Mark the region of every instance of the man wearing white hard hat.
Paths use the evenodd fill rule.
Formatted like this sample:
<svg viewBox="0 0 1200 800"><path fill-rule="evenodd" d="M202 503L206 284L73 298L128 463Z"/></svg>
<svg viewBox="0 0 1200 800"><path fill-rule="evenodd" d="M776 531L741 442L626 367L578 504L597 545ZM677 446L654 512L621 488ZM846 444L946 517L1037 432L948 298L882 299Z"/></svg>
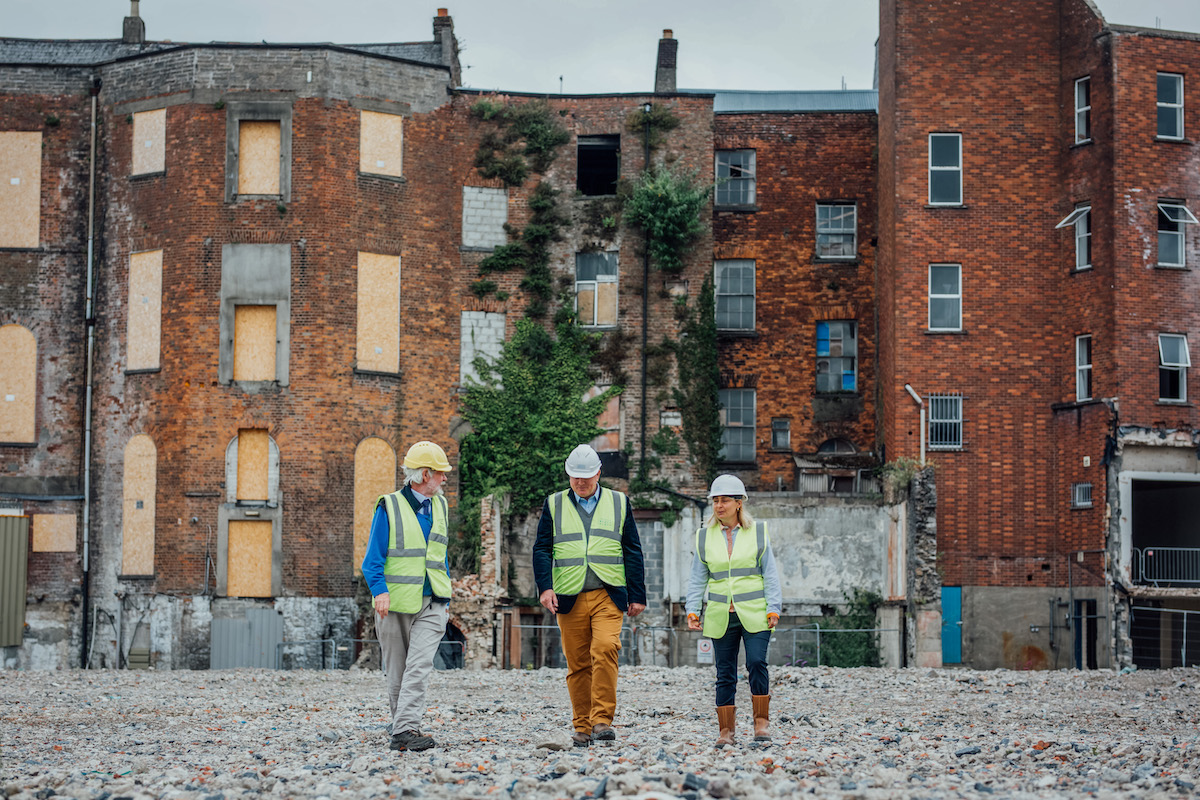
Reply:
<svg viewBox="0 0 1200 800"><path fill-rule="evenodd" d="M719 733L716 746L734 745L736 710L735 700L739 651L744 646L753 710L754 740L761 743L771 740L768 731L770 693L766 654L772 631L779 619L782 605L781 585L765 522L752 520L746 507L747 495L743 482L734 475L719 475L713 482L708 496L713 507L704 527L697 531L686 605L689 630L700 630L713 641L716 672L716 702ZM703 625L700 620L703 600L708 599L703 611Z"/></svg>
<svg viewBox="0 0 1200 800"><path fill-rule="evenodd" d="M616 709L616 687L623 613L635 617L647 607L642 550L630 503L625 494L599 486L601 463L598 454L588 444L576 447L565 461L570 488L551 495L544 504L533 551L534 574L542 605L556 615L568 668L567 683L573 709L574 745L582 748L594 741L610 741L616 739L612 724Z"/></svg>
<svg viewBox="0 0 1200 800"><path fill-rule="evenodd" d="M378 498L362 569L363 575L372 594L383 667L386 673L391 721L390 749L400 751L423 751L436 745L432 738L419 732L420 719L425 707L425 696L436 653L446 629L451 588L447 559L448 529L448 506L441 487L452 469L441 446L424 440L411 446L403 461L404 485L401 490Z"/></svg>

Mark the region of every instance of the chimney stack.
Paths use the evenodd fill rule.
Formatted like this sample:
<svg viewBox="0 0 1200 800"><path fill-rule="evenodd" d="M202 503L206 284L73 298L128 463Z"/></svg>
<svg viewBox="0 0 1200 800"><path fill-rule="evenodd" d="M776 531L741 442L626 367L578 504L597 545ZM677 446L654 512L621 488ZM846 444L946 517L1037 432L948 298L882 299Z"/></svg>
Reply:
<svg viewBox="0 0 1200 800"><path fill-rule="evenodd" d="M437 8L437 15L433 20L433 30L434 42L441 47L443 63L451 69L451 82L453 87L461 86L461 70L458 45L453 28L453 22L447 8Z"/></svg>
<svg viewBox="0 0 1200 800"><path fill-rule="evenodd" d="M145 40L145 23L141 18L139 12L139 0L131 0L131 15L124 18L123 27L122 42L128 44L144 44Z"/></svg>
<svg viewBox="0 0 1200 800"><path fill-rule="evenodd" d="M673 38L673 30L665 29L658 45L657 61L654 93L659 94L668 94L676 92L676 73L678 41Z"/></svg>

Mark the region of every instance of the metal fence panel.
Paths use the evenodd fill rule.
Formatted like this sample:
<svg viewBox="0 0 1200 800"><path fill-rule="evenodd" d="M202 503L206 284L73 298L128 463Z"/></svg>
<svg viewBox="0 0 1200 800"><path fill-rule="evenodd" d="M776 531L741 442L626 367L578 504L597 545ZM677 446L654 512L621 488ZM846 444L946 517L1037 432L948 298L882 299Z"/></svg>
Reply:
<svg viewBox="0 0 1200 800"><path fill-rule="evenodd" d="M0 516L0 646L18 646L22 645L25 619L27 562L28 558L29 518L24 516Z"/></svg>
<svg viewBox="0 0 1200 800"><path fill-rule="evenodd" d="M283 641L283 618L278 610L267 608L248 608L244 618L218 618L213 620L211 627L210 669L226 669L246 667L271 669L276 667L277 645Z"/></svg>

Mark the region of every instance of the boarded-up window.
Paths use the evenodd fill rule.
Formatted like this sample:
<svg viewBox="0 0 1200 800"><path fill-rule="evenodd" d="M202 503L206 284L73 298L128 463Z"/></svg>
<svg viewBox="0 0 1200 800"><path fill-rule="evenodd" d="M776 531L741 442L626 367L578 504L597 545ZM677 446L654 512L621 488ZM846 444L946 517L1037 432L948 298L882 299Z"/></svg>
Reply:
<svg viewBox="0 0 1200 800"><path fill-rule="evenodd" d="M399 371L399 319L400 257L395 256L358 252L357 322L357 368L361 370L394 373Z"/></svg>
<svg viewBox="0 0 1200 800"><path fill-rule="evenodd" d="M238 195L280 195L281 123L276 120L264 120L256 121L242 120L239 124L238 155Z"/></svg>
<svg viewBox="0 0 1200 800"><path fill-rule="evenodd" d="M263 521L230 521L228 535L227 580L226 594L230 596L249 597L270 597L272 579L272 523Z"/></svg>
<svg viewBox="0 0 1200 800"><path fill-rule="evenodd" d="M39 246L40 234L40 174L42 150L42 134L38 132L0 132L0 241L0 247L17 248L35 248Z"/></svg>
<svg viewBox="0 0 1200 800"><path fill-rule="evenodd" d="M34 514L32 518L33 527L32 548L33 552L76 552L76 542L77 517L73 514Z"/></svg>
<svg viewBox="0 0 1200 800"><path fill-rule="evenodd" d="M360 172L398 177L402 175L403 116L363 110L360 119Z"/></svg>
<svg viewBox="0 0 1200 800"><path fill-rule="evenodd" d="M269 439L266 429L240 429L238 436L237 459L237 478L236 501L264 502L268 501L269 479Z"/></svg>
<svg viewBox="0 0 1200 800"><path fill-rule="evenodd" d="M234 336L233 381L270 381L276 379L276 306L240 305L235 307Z"/></svg>
<svg viewBox="0 0 1200 800"><path fill-rule="evenodd" d="M611 326L617 324L618 278L617 252L593 252L576 254L576 307L579 324L585 326Z"/></svg>
<svg viewBox="0 0 1200 800"><path fill-rule="evenodd" d="M165 172L165 124L166 108L133 113L133 136L131 166L131 175Z"/></svg>
<svg viewBox="0 0 1200 800"><path fill-rule="evenodd" d="M597 418L597 426L606 432L592 441L591 446L599 452L615 452L621 450L620 433L620 394L609 399L604 410ZM606 391L606 387L593 387L583 397L584 401L591 400Z"/></svg>
<svg viewBox="0 0 1200 800"><path fill-rule="evenodd" d="M127 370L156 369L160 366L162 268L163 254L161 250L134 253L130 259L127 331Z"/></svg>
<svg viewBox="0 0 1200 800"><path fill-rule="evenodd" d="M36 357L36 342L32 333L20 325L11 324L0 327L0 387L0 443L32 443L36 441L35 426Z"/></svg>
<svg viewBox="0 0 1200 800"><path fill-rule="evenodd" d="M131 438L125 448L123 482L122 555L122 575L150 575L154 573L156 471L157 454L156 447L151 438L143 433Z"/></svg>
<svg viewBox="0 0 1200 800"><path fill-rule="evenodd" d="M392 447L381 438L372 437L363 440L357 447L355 455L355 491L353 569L356 573L361 572L361 565L367 548L376 500L382 495L396 491L397 456Z"/></svg>

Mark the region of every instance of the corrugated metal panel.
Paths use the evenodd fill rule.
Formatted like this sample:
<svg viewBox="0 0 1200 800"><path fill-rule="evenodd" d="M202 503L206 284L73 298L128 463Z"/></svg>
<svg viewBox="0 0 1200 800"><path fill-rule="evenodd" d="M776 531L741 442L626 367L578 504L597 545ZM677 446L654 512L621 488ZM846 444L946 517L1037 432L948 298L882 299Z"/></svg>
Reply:
<svg viewBox="0 0 1200 800"><path fill-rule="evenodd" d="M26 585L29 533L29 518L22 516L0 516L0 646L21 646L25 621Z"/></svg>
<svg viewBox="0 0 1200 800"><path fill-rule="evenodd" d="M274 609L264 608L248 608L244 618L222 618L214 619L211 626L210 651L210 669L228 669L246 667L274 669L277 645L283 641L283 619L281 613Z"/></svg>
<svg viewBox="0 0 1200 800"><path fill-rule="evenodd" d="M874 90L835 90L831 91L716 91L714 98L714 113L813 112L848 112L863 111L878 112L878 92Z"/></svg>

